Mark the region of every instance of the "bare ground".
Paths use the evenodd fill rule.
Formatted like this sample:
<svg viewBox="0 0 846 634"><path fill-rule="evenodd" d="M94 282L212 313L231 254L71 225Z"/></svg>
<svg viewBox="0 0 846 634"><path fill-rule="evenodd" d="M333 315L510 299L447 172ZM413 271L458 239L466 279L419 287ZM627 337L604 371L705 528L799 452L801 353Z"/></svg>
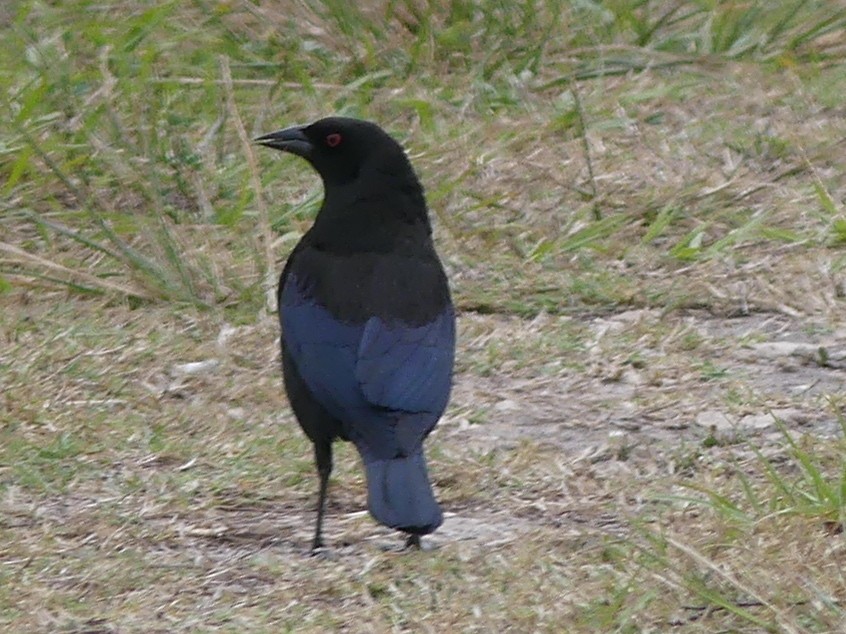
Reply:
<svg viewBox="0 0 846 634"><path fill-rule="evenodd" d="M18 627L79 632L165 631L248 627L253 609L277 615L258 622L289 628L302 616L305 629L335 627L350 631L397 629L385 615L364 622L328 609L336 600L367 613L385 592L394 597L392 566L464 564L495 568L497 558L526 558L529 566L555 553L577 553L559 612L560 619L590 601L587 580L581 600L578 581L595 562L578 563L631 536L632 523L654 516L677 478L690 473L714 473L722 457L737 463L756 449L776 457L783 449L783 429L822 438L840 429L826 399L841 389L846 353L846 332L832 323L778 313L755 313L726 319L704 311L635 310L586 318L542 314L533 319L465 313L460 318L461 355L451 407L428 443L435 484L446 511L446 522L427 544L440 554L396 555L399 539L371 521L364 509L363 482L354 452L340 445L327 522L328 554L317 562L305 554L312 529L315 481L309 450L285 403L278 370L276 322L270 315L253 325L235 327L208 317L104 307L96 326L87 320L83 303L31 302L21 297L17 313L5 312L3 361L11 370L3 390L6 455L22 456L20 463L0 465L7 487L0 503L2 575L16 582L2 614ZM491 574L468 601L485 606L479 595ZM477 623L496 623L483 607Z"/></svg>

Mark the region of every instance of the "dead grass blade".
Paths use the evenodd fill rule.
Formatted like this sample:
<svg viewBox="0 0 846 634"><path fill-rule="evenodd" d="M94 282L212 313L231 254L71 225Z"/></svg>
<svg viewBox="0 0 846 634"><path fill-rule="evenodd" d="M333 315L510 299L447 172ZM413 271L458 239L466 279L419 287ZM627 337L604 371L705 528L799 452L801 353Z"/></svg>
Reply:
<svg viewBox="0 0 846 634"><path fill-rule="evenodd" d="M148 300L155 299L152 295L141 289L130 287L97 277L83 270L69 268L5 242L0 242L0 250L10 256L6 264L17 265L27 268L33 265L42 270L62 274L63 278L48 278L52 279L59 279L68 284L83 282L91 288L104 292L116 292L124 296Z"/></svg>

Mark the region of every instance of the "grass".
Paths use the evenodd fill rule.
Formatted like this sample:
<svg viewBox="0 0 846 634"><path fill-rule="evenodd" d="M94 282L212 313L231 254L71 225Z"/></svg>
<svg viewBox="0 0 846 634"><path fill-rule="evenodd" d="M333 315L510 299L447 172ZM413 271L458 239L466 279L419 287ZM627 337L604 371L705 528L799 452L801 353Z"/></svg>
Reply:
<svg viewBox="0 0 846 634"><path fill-rule="evenodd" d="M677 0L586 2L470 0L374 2L45 2L20 0L0 9L0 514L0 625L11 632L362 631L836 632L844 628L842 356L846 182L843 173L846 7L841 1L716 2ZM377 120L404 142L422 178L460 311L458 372L452 404L428 446L436 488L448 514L434 553L395 554L378 547L397 540L364 515L363 479L353 451L340 446L326 527L334 556L324 561L306 558L316 486L309 448L287 408L279 378L272 291L281 262L312 221L322 190L303 163L253 150L251 136L334 112ZM811 344L823 352L813 358L760 347L773 342Z"/></svg>

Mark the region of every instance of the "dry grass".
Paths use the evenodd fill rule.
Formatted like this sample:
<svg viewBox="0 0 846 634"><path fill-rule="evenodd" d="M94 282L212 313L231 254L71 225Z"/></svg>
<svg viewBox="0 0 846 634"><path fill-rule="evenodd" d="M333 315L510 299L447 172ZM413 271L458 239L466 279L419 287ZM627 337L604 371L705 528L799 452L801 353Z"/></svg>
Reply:
<svg viewBox="0 0 846 634"><path fill-rule="evenodd" d="M807 517L777 509L764 513L743 499L737 473L747 473L767 507L769 492L754 450L761 450L789 483L798 474L772 421L760 431L747 418L777 406L822 458L834 454L813 439L836 433L823 396L838 389L837 370L787 358L779 371L751 345L777 338L830 342L808 336L788 317L765 316L728 321L703 314L638 312L597 319L547 318L530 321L468 314L461 319L462 364L451 409L429 444L436 486L448 514L433 553L399 554L380 549L398 539L366 518L362 478L353 452L343 448L333 486L327 534L333 549L328 560L313 560L305 554L313 519L314 477L308 448L284 403L277 371L273 318L234 328L207 314L175 314L167 308L131 312L97 302L42 297L3 317L5 377L3 531L4 618L19 631L325 630L380 631L452 628L602 631L622 627L660 631L673 625L709 631L752 619L801 632L804 620L833 628L842 616L836 600L845 592L838 525L818 514ZM714 410L734 415L740 424L711 431L696 424L698 414ZM740 509L709 502L701 491L727 494ZM744 619L720 607L721 600L748 612ZM533 344L542 352L543 363L530 363ZM580 350L561 335L579 337Z"/></svg>
<svg viewBox="0 0 846 634"><path fill-rule="evenodd" d="M20 1L16 14L3 15L3 99L11 116L0 128L0 304L0 625L12 632L350 631L838 632L846 628L843 535L846 450L841 413L846 340L843 312L846 185L842 3L783 2L764 14L760 3L616 2L594 12L538 1L528 13L501 3L371 2L360 12L326 0L308 5L284 2L62 8ZM278 366L277 324L266 307L268 245L280 261L309 223L320 197L316 181L302 164L259 156L261 168L251 167L242 136L335 111L379 120L404 140L425 183L461 313L458 370L452 405L429 442L433 478L448 517L429 552L402 554L382 548L400 541L366 516L362 474L353 451L340 447L326 527L330 557L307 557L316 486L310 451L284 400Z"/></svg>

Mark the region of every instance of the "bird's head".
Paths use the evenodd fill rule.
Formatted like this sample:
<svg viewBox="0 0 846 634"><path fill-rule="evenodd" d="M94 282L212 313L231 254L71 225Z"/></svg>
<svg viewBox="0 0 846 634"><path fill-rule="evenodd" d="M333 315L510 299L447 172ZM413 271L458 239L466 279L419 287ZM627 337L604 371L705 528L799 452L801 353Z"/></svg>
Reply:
<svg viewBox="0 0 846 634"><path fill-rule="evenodd" d="M371 168L378 170L384 176L394 173L404 175L412 169L401 146L377 125L366 121L341 117L328 117L306 125L293 126L258 137L255 141L264 146L294 154L307 160L321 176L327 186L344 184L354 180L366 169Z"/></svg>

